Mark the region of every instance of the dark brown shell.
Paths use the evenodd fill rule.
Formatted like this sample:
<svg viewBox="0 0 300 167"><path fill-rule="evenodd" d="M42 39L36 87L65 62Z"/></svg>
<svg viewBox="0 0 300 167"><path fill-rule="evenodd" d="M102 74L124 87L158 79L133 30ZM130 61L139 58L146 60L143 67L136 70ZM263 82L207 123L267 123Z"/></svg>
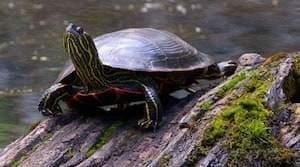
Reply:
<svg viewBox="0 0 300 167"><path fill-rule="evenodd" d="M212 59L207 55L198 51L193 47L174 34L164 31L148 28L137 28L135 29L127 29L103 35L95 38L95 43L99 53L99 57L105 65L117 68L137 71L158 72L189 71L206 67L213 63Z"/></svg>
<svg viewBox="0 0 300 167"><path fill-rule="evenodd" d="M133 28L131 29L127 29L105 34L95 38L94 41L98 51L99 57L103 64L110 67L135 71L150 72L186 72L195 70L205 68L214 63L210 56L199 51L184 41L174 34L168 32L150 28ZM75 70L71 62L69 61L59 76L56 82L59 82L66 79Z"/></svg>

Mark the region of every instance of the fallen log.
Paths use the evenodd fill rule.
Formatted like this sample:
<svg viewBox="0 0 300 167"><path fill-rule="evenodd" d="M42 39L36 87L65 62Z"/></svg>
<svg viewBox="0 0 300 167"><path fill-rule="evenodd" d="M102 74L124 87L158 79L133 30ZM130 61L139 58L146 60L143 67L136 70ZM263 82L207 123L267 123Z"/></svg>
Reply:
<svg viewBox="0 0 300 167"><path fill-rule="evenodd" d="M135 128L136 112L126 113L118 118L113 115L97 116L84 116L75 113L71 113L57 117L44 119L39 123L26 135L7 146L0 154L0 166L62 166L66 167L73 166L123 166L149 166L153 167L160 166L249 166L300 166L300 86L300 53L280 53L269 58L261 65L254 69L242 69L225 81L203 95L199 92L195 95L168 108L161 126L156 132L145 132ZM138 111L143 109L137 107L136 109L129 109ZM124 115L131 115L124 119Z"/></svg>

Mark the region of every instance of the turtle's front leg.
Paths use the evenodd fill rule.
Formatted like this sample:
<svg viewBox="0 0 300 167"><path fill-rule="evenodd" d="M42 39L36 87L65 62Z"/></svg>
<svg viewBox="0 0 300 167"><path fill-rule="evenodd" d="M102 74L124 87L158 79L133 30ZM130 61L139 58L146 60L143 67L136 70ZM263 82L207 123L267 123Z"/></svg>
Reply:
<svg viewBox="0 0 300 167"><path fill-rule="evenodd" d="M59 83L53 85L45 91L40 100L40 102L38 106L38 110L44 115L47 116L51 115L55 115L58 113L62 113L62 110L59 105L58 102L72 96L74 94L75 90L71 85L67 85Z"/></svg>
<svg viewBox="0 0 300 167"><path fill-rule="evenodd" d="M144 118L138 121L138 124L141 128L146 129L152 128L155 129L158 127L158 124L161 119L161 115L162 109L161 103L158 94L158 88L157 88L155 83L151 82L152 83L148 83L144 82L145 83L141 83L142 88L143 87L145 95L145 102L146 100L145 109Z"/></svg>

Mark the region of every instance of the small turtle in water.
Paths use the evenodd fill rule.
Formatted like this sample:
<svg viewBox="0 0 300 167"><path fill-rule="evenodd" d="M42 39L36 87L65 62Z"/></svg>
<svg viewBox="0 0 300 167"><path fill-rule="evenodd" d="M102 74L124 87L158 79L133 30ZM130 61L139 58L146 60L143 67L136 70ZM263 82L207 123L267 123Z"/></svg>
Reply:
<svg viewBox="0 0 300 167"><path fill-rule="evenodd" d="M58 77L56 81L42 96L38 108L43 115L55 115L62 112L58 102L61 100L65 101L71 108L78 104L82 104L98 106L117 104L127 104L134 101L141 100L145 100L144 117L138 121L138 125L142 128L156 128L161 118L162 107L160 100L160 96L182 88L192 83L197 79L201 78L212 79L231 74L235 71L237 64L231 61L223 62L219 64L214 63L210 56L198 51L193 47L175 35L168 32L150 28L135 28L122 30L106 34L92 39L81 27L71 24L66 29L64 36L64 48L66 53L71 59Z"/></svg>

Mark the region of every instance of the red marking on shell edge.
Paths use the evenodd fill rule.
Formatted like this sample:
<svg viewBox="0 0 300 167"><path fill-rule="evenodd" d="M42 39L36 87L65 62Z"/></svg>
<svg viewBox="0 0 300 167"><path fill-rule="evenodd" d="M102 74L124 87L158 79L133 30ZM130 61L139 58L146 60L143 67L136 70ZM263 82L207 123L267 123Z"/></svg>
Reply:
<svg viewBox="0 0 300 167"><path fill-rule="evenodd" d="M121 88L116 87L112 87L108 89L107 89L103 91L102 91L87 93L78 92L77 95L85 97L83 96L101 96L101 94L133 94L140 95L145 93L138 91L137 91Z"/></svg>
<svg viewBox="0 0 300 167"><path fill-rule="evenodd" d="M137 94L138 95L143 94L143 92L135 91L127 89L123 89L115 87L111 88L116 92L114 93L120 93L133 94Z"/></svg>
<svg viewBox="0 0 300 167"><path fill-rule="evenodd" d="M70 99L68 101L69 106L73 106L75 107L79 105L92 106L99 106L116 104L124 102L138 101L144 98L144 93L142 92L127 89L112 87L111 88L101 91L96 92L88 93L79 92L76 94Z"/></svg>

